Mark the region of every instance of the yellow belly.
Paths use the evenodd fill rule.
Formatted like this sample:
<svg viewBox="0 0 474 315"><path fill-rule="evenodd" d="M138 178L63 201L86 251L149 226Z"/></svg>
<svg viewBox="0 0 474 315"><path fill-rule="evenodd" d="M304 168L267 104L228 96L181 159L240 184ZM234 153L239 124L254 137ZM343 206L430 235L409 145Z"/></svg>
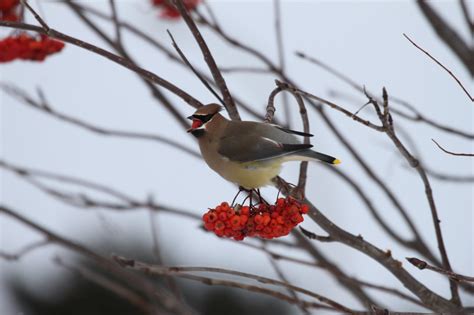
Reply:
<svg viewBox="0 0 474 315"><path fill-rule="evenodd" d="M211 163L209 166L227 180L247 189L259 188L271 184L271 180L279 174L281 170L281 161L277 160L272 161L258 162L238 163L227 160L220 160L219 163Z"/></svg>
<svg viewBox="0 0 474 315"><path fill-rule="evenodd" d="M274 161L270 162L261 162L241 163L229 162L225 170L221 170L218 172L222 177L247 189L259 188L271 184L271 180L279 174L281 170L281 163L278 161Z"/></svg>
<svg viewBox="0 0 474 315"><path fill-rule="evenodd" d="M217 149L212 147L216 145L206 138L202 136L199 140L202 155L208 166L225 179L247 189L252 189L262 187L271 184L271 180L280 173L282 164L285 160L281 159L274 159L265 161L240 163L232 161L217 153ZM207 146L207 150L203 150L203 146Z"/></svg>

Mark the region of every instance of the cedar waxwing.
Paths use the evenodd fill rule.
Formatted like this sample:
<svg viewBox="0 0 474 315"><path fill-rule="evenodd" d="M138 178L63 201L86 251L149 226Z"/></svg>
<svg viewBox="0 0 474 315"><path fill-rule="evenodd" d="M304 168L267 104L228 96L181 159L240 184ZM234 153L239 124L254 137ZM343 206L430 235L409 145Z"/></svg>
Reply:
<svg viewBox="0 0 474 315"><path fill-rule="evenodd" d="M295 135L302 136L313 136L308 134L283 128L277 125L250 121L230 121L218 113L223 108L217 104L209 104L199 108L194 114L187 118L192 120L192 125L188 132L192 133L198 140L201 153L208 166L227 180L249 190L262 187L270 184L272 179L280 173L282 163L288 161L313 161L317 160L332 164L340 164L339 159L311 150L312 145L301 143Z"/></svg>

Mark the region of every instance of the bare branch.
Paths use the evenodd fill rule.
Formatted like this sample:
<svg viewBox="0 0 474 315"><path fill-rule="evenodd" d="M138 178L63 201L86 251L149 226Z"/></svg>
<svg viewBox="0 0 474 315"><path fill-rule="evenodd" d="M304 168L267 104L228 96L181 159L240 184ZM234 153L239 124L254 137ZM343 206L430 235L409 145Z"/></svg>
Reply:
<svg viewBox="0 0 474 315"><path fill-rule="evenodd" d="M178 314L194 314L194 312L176 300L168 292L158 289L153 285L147 281L130 273L125 271L110 260L75 242L64 238L58 234L52 232L46 228L37 224L4 205L0 205L0 212L14 219L32 229L42 234L52 242L60 245L75 252L83 255L91 259L99 266L119 276L126 281L130 286L142 291L145 294L151 298L158 298L167 309Z"/></svg>
<svg viewBox="0 0 474 315"><path fill-rule="evenodd" d="M474 21L472 15L471 17L472 11L469 11L468 5L467 5L465 0L459 0L459 1L463 15L463 16L471 34L471 36L474 36Z"/></svg>
<svg viewBox="0 0 474 315"><path fill-rule="evenodd" d="M268 254L269 261L273 268L275 272L278 276L281 281L285 283L290 284L283 271L278 264L278 263L274 257L270 254ZM288 289L288 291L293 298L298 301L299 308L300 308L303 314L310 315L310 313L308 309L303 306L297 294L294 290L290 289ZM266 243L265 241L262 241L263 245L261 249L267 252Z"/></svg>
<svg viewBox="0 0 474 315"><path fill-rule="evenodd" d="M4 21L0 21L0 26L17 29L32 31L63 41L87 50L106 58L116 63L137 73L146 80L163 87L171 92L193 107L197 108L203 105L199 101L170 82L149 71L138 66L127 59L114 54L106 50L81 40L57 31L51 28L47 30L41 27L29 24L16 22Z"/></svg>
<svg viewBox="0 0 474 315"><path fill-rule="evenodd" d="M177 56L163 44L162 44L133 25L123 21L118 21L122 28L127 30L138 37L142 39L146 42L163 53L172 60L186 67L188 66ZM83 4L79 5L75 2L75 6L82 11L89 13L93 15L102 19L109 20L113 18L91 7L86 6ZM252 107L245 103L240 99L235 96L233 96L234 101L239 105L239 107L255 117L261 119L262 115L255 111ZM198 71L201 77L205 78L208 83L216 87L216 85L212 78L207 76L206 74L201 71ZM247 69L243 68L242 71L246 71L247 70L251 72L253 71L258 73L264 72L269 73L269 71L264 69ZM229 71L239 71L239 69L230 68ZM225 72L220 67L221 72Z"/></svg>
<svg viewBox="0 0 474 315"><path fill-rule="evenodd" d="M136 66L137 64L128 53L122 43L118 41L113 40L90 19L82 12L81 7L77 3L70 0L65 0L64 2L60 2L70 7L73 12L88 26L101 38L113 48L117 52L123 57ZM152 83L146 80L142 77L145 84L151 90L152 96L156 98L175 119L178 123L179 122L184 129L188 129L188 123L181 113L176 109L174 105L161 91L161 90Z"/></svg>
<svg viewBox="0 0 474 315"><path fill-rule="evenodd" d="M371 202L360 189L356 189L356 182L347 175L339 174L359 195L364 201L374 217L381 225L387 233L393 237L396 241L405 246L416 250L426 257L435 262L439 261L431 251L426 243L421 236L409 215L409 211L404 207L402 203L397 197L393 191L373 169L370 164L362 156L356 149L354 145L343 135L341 131L337 129L322 107L313 107L320 113L321 117L338 140L344 145L367 175L384 193L401 216L410 230L413 234L413 240L408 240L400 236L386 224L381 224L382 220L373 206Z"/></svg>
<svg viewBox="0 0 474 315"><path fill-rule="evenodd" d="M207 272L232 275L255 280L261 283L274 285L290 289L314 298L321 302L330 306L334 309L348 313L353 313L354 311L328 298L302 288L289 284L285 282L243 272L221 268L205 267L192 267L162 266L152 265L118 256L113 256L116 262L123 267L129 268L147 273L147 274L166 275L173 275L185 278L198 280L210 281L210 284L229 285L232 283L237 287L249 290L251 287L256 288L263 289L263 288L251 286L249 287L243 284L234 282L229 282L206 277L200 277L193 275L187 273L189 272ZM297 303L293 298L283 298L287 301ZM306 307L310 306L311 308L312 305L302 301L301 303ZM276 291L267 290L267 293L273 292L273 296Z"/></svg>
<svg viewBox="0 0 474 315"><path fill-rule="evenodd" d="M447 300L435 293L419 282L413 277L403 268L402 263L370 243L365 241L363 238L356 236L342 229L329 219L306 198L303 202L307 204L310 208L308 215L336 241L347 245L367 255L375 260L383 266L395 276L403 285L420 299L426 306L435 311L450 310L455 312L461 309L459 306ZM284 180L279 177L273 182L284 194L288 194L291 188Z"/></svg>
<svg viewBox="0 0 474 315"><path fill-rule="evenodd" d="M60 266L65 268L89 281L98 285L112 292L118 296L128 301L142 310L146 314L151 314L153 310L151 307L150 302L146 301L143 297L128 288L128 287L110 279L99 273L84 267L78 266L72 266L65 263L59 257L55 257L54 262Z"/></svg>
<svg viewBox="0 0 474 315"><path fill-rule="evenodd" d="M220 66L219 68L222 73L245 73L262 74L266 74L267 75L272 73L267 69L259 68L260 67L242 66L228 67Z"/></svg>
<svg viewBox="0 0 474 315"><path fill-rule="evenodd" d="M205 41L196 25L191 17L187 11L182 0L172 0L177 7L199 46L206 62L217 85L221 91L227 112L228 112L231 119L236 120L240 120L240 116L238 112L237 108L229 91L225 81L221 74L213 57Z"/></svg>
<svg viewBox="0 0 474 315"><path fill-rule="evenodd" d="M274 20L276 40L277 44L278 60L279 67L282 72L286 71L285 70L285 61L283 39L282 23L281 0L273 0L274 14ZM288 95L283 93L283 105L285 121L287 127L290 127L291 119L291 113L289 104Z"/></svg>
<svg viewBox="0 0 474 315"><path fill-rule="evenodd" d="M167 30L167 32L170 37L172 41L173 46L183 61L198 78L203 84L220 102L224 107L225 105L224 100L222 99L210 85L195 69L186 57L177 44L173 36L169 30Z"/></svg>
<svg viewBox="0 0 474 315"><path fill-rule="evenodd" d="M465 66L472 76L474 75L474 66L472 49L468 46L454 29L435 11L427 1L423 0L417 0L418 7L427 19L439 37L455 54L461 61Z"/></svg>
<svg viewBox="0 0 474 315"><path fill-rule="evenodd" d="M407 257L406 260L416 267L421 270L426 269L428 269L447 276L451 279L457 281L474 282L474 277L467 276L456 273L452 271L441 268L428 264L427 262L414 257L411 258Z"/></svg>
<svg viewBox="0 0 474 315"><path fill-rule="evenodd" d="M302 121L304 133L301 134L305 136L304 141L305 144L310 144L309 136L313 136L310 133L310 129L309 120L304 102L302 97L286 86L281 84L282 83L276 80L277 87L272 91L269 97L268 102L266 109L265 122L267 123L271 123L273 119L276 110L274 104L274 99L278 93L283 91L287 91L293 95L298 103L300 116ZM304 197L307 177L308 162L300 162L300 168L299 177L297 186L293 192L297 198Z"/></svg>
<svg viewBox="0 0 474 315"><path fill-rule="evenodd" d="M429 169L425 167L425 170L427 174L433 178L438 180L451 182L462 183L470 184L470 183L474 182L474 176L472 175L465 175L449 174L441 173L432 169Z"/></svg>
<svg viewBox="0 0 474 315"><path fill-rule="evenodd" d="M155 212L150 208L149 215L150 227L152 239L152 245L153 243L152 251L157 264L162 265L163 263L163 259L160 248L158 237L157 223L155 219L157 216ZM179 300L183 301L181 293L177 284L173 278L166 278L167 284L170 289L173 293ZM150 197L149 203L154 203Z"/></svg>
<svg viewBox="0 0 474 315"><path fill-rule="evenodd" d="M416 122L422 122L435 128L456 135L469 139L474 139L474 134L460 130L438 122L426 116L415 108L415 107L408 102L398 97L391 96L392 102L403 106L412 112L412 116L398 109L392 107L391 112L404 118ZM307 55L301 52L296 52L297 56L312 63L320 67L337 78L341 80L359 92L364 93L365 88L344 74L330 66L315 58ZM347 96L343 93L333 90L329 92L335 96ZM357 116L357 112L353 114Z"/></svg>
<svg viewBox="0 0 474 315"><path fill-rule="evenodd" d="M12 85L8 85L0 82L0 89L11 96L21 101L25 104L50 116L92 132L104 136L111 136L123 138L145 140L152 141L168 145L192 156L196 158L201 158L200 154L194 150L189 148L182 144L170 139L157 135L145 133L119 130L109 129L94 125L88 122L59 112L53 109L51 105L45 99L42 90L37 90L40 97L40 101L35 100L29 95L18 87Z"/></svg>
<svg viewBox="0 0 474 315"><path fill-rule="evenodd" d="M109 0L109 2L111 9L112 15L112 19L114 24L115 32L115 36L116 42L122 44L121 27L120 23L119 23L117 10L115 2L115 0Z"/></svg>
<svg viewBox="0 0 474 315"><path fill-rule="evenodd" d="M20 167L4 161L0 159L0 167L13 172L34 186L62 202L80 208L103 208L122 211L131 210L135 210L140 208L149 209L155 211L161 211L194 219L201 219L201 216L188 211L156 203L149 199L145 201L141 201L124 193L104 185L82 179L28 168ZM66 184L71 184L75 185L111 196L121 201L120 203L99 201L89 197L85 193L75 194L65 193L48 187L35 179L36 177L49 179Z"/></svg>
<svg viewBox="0 0 474 315"><path fill-rule="evenodd" d="M331 242L335 241L329 236L321 236L307 230L300 226L301 227L299 227L301 231L306 237L310 239L315 240L322 242Z"/></svg>
<svg viewBox="0 0 474 315"><path fill-rule="evenodd" d="M0 252L0 258L9 261L15 261L19 260L24 256L34 250L45 246L50 244L50 241L46 239L46 240L37 241L26 246L19 250L18 252L14 253L8 253L1 251Z"/></svg>
<svg viewBox="0 0 474 315"><path fill-rule="evenodd" d="M372 98L368 95L369 100L374 106L381 122L384 126L386 135L387 135L401 154L407 161L411 167L417 171L423 184L425 189L425 193L431 212L432 219L434 227L439 250L444 268L451 270L451 268L440 225L440 220L438 216L437 208L434 199L430 182L427 175L419 161L414 157L402 143L396 135L391 121L388 114L389 109L388 102L388 96L384 87L383 90L383 101L384 113L380 113L380 107L377 101ZM451 290L453 302L460 305L460 302L457 283L450 281Z"/></svg>
<svg viewBox="0 0 474 315"><path fill-rule="evenodd" d="M348 111L340 106L334 103L304 91L298 88L287 83L280 82L281 85L286 87L290 90L305 97L315 100L329 106L334 109L344 114L348 117L356 121L377 131L382 132L384 127L378 126L374 124L367 120L365 120Z"/></svg>
<svg viewBox="0 0 474 315"><path fill-rule="evenodd" d="M473 103L474 99L467 90L458 78L453 74L451 70L450 70L434 57L428 52L422 48L418 45L405 34L402 35L413 45L424 53L434 61L447 72L458 84ZM474 58L471 55L471 59Z"/></svg>
<svg viewBox="0 0 474 315"><path fill-rule="evenodd" d="M473 157L474 155L474 154L470 153L460 153L449 151L445 149L437 142L433 139L431 139L438 147L440 149L444 152L451 155L458 156L464 156Z"/></svg>

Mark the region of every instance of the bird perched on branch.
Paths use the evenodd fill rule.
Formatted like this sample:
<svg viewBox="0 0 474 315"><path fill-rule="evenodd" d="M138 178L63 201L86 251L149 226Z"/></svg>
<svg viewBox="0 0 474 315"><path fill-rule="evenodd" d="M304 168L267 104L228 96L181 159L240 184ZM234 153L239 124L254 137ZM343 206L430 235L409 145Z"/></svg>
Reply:
<svg viewBox="0 0 474 315"><path fill-rule="evenodd" d="M197 109L188 119L192 119L192 126L187 130L198 139L201 153L208 166L228 181L235 183L248 190L262 187L270 184L272 179L280 173L282 163L289 161L321 161L331 164L340 164L339 159L311 150L312 144L303 144L296 136L308 137L313 135L284 128L277 125L250 121L232 121L227 119L218 112L223 108L217 104L208 104Z"/></svg>

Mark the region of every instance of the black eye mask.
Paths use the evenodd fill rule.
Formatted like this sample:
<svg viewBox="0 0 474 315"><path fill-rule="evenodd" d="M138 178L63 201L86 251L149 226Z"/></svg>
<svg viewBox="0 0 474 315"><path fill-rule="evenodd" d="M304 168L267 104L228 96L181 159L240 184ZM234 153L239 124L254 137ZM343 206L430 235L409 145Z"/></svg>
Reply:
<svg viewBox="0 0 474 315"><path fill-rule="evenodd" d="M193 115L194 118L197 119L201 120L203 124L209 121L214 115L215 114L209 114L207 115Z"/></svg>

